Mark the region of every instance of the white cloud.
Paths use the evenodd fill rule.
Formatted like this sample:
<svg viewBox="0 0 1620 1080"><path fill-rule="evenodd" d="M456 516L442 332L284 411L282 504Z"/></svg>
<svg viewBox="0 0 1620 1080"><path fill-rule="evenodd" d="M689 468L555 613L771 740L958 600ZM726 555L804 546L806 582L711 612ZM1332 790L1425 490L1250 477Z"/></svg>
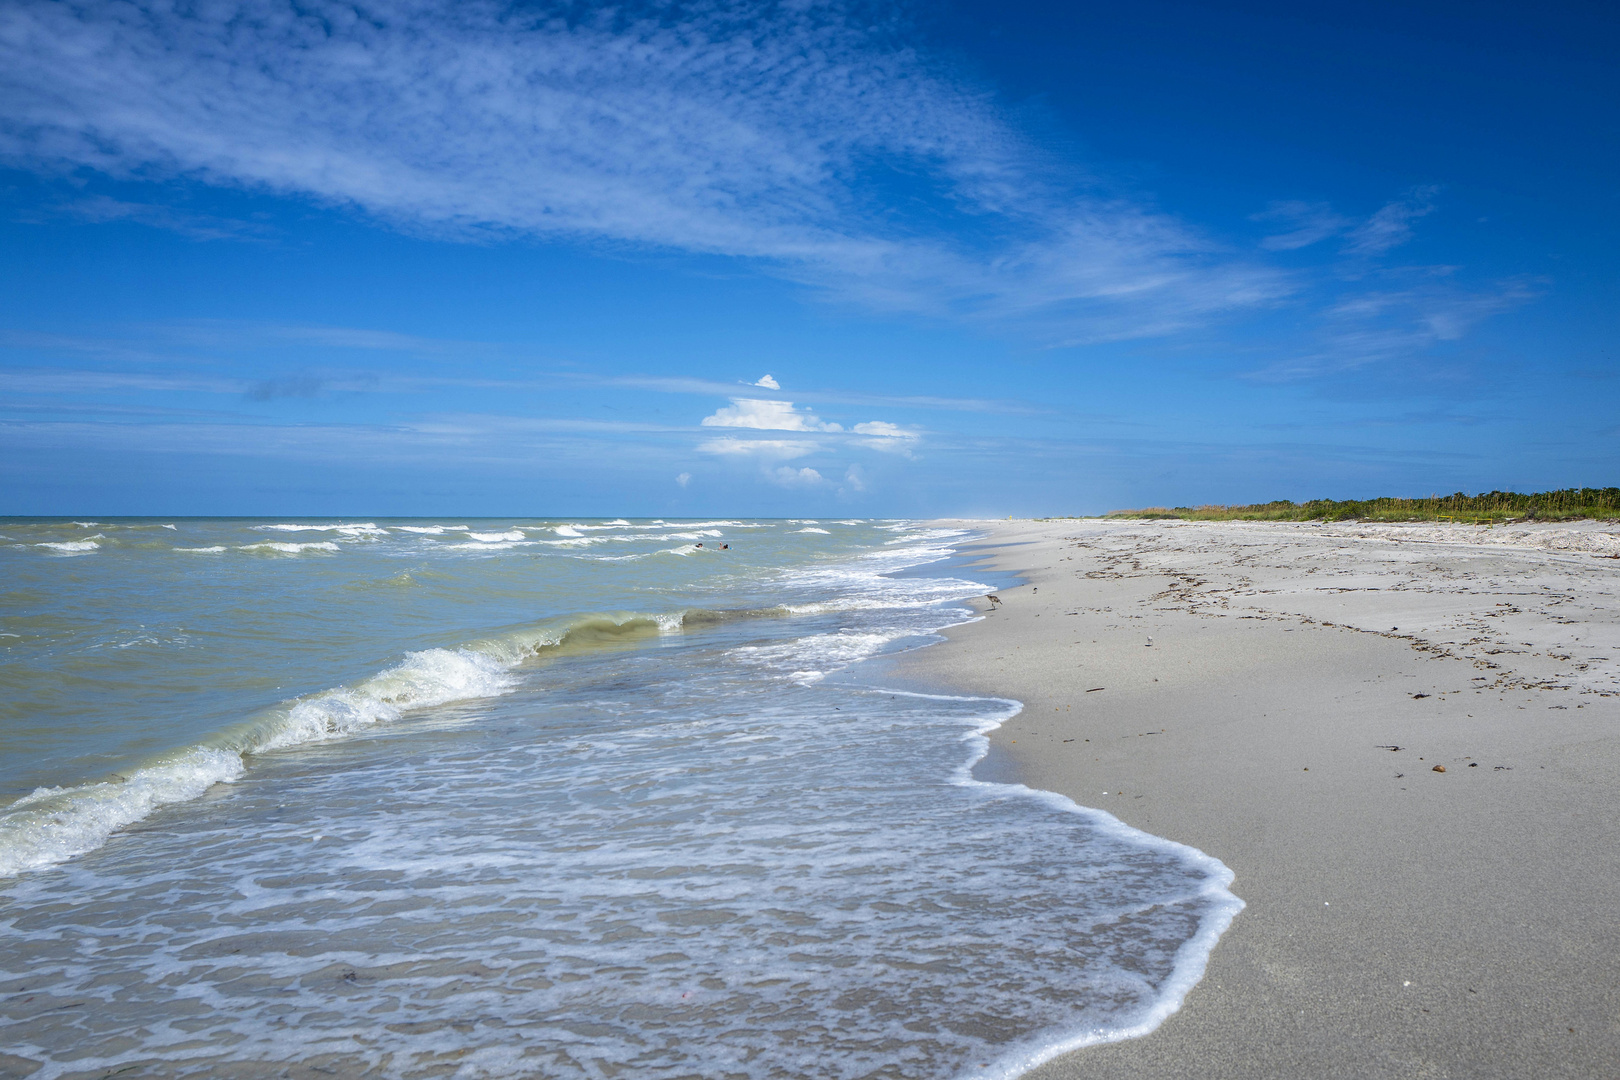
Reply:
<svg viewBox="0 0 1620 1080"><path fill-rule="evenodd" d="M1376 212L1364 223L1350 234L1346 248L1350 253L1360 255L1380 255L1408 241L1412 234L1412 222L1432 212L1434 208L1433 200L1439 189L1433 186L1424 186L1412 190L1405 198L1393 201Z"/></svg>
<svg viewBox="0 0 1620 1080"><path fill-rule="evenodd" d="M104 196L89 196L73 200L61 207L65 213L89 222L132 221L177 233L195 240L247 240L266 237L271 230L257 223L238 221L182 211L168 206L117 200Z"/></svg>
<svg viewBox="0 0 1620 1080"><path fill-rule="evenodd" d="M843 430L837 423L825 423L811 413L795 410L792 402L784 401L742 398L731 398L731 406L721 407L715 414L701 419L702 426L758 429L763 430L835 432Z"/></svg>
<svg viewBox="0 0 1620 1080"><path fill-rule="evenodd" d="M866 448L882 452L911 458L914 445L919 438L919 434L885 421L872 421L854 425L852 430L857 433L874 437L857 440L857 444Z"/></svg>
<svg viewBox="0 0 1620 1080"><path fill-rule="evenodd" d="M804 456L815 452L820 448L817 443L810 441L759 439L745 439L727 437L705 441L696 448L703 453L725 456L757 456L767 458L784 459Z"/></svg>
<svg viewBox="0 0 1620 1080"><path fill-rule="evenodd" d="M818 471L812 468L804 468L796 469L786 466L782 466L768 473L773 482L787 486L810 486L825 483L824 479Z"/></svg>
<svg viewBox="0 0 1620 1080"><path fill-rule="evenodd" d="M690 472L681 472L675 479L678 486L686 488L692 478Z"/></svg>
<svg viewBox="0 0 1620 1080"><path fill-rule="evenodd" d="M1275 222L1287 228L1287 232L1271 235L1261 240L1260 246L1267 251L1288 251L1306 247L1338 234L1354 224L1353 220L1337 214L1325 203L1308 203L1300 201L1273 202L1266 211L1251 216L1251 220L1259 222Z"/></svg>
<svg viewBox="0 0 1620 1080"><path fill-rule="evenodd" d="M752 385L774 390L780 389L780 385L770 374L766 374Z"/></svg>
<svg viewBox="0 0 1620 1080"><path fill-rule="evenodd" d="M866 488L866 482L864 473L858 465L850 465L846 471L844 479L845 486L856 492L864 492Z"/></svg>
<svg viewBox="0 0 1620 1080"><path fill-rule="evenodd" d="M731 404L702 419L702 426L775 431L788 431L847 436L841 424L824 421L807 410L796 409L791 401L732 398ZM911 458L920 434L886 421L866 421L854 425L847 434L866 436L848 441L855 446ZM800 456L822 448L819 442L778 440L749 440L728 438L707 441L698 448L704 452L729 455Z"/></svg>
<svg viewBox="0 0 1620 1080"><path fill-rule="evenodd" d="M1528 281L1507 281L1487 290L1470 291L1440 281L1394 291L1365 293L1340 303L1327 311L1329 318L1316 348L1251 373L1248 377L1261 381L1286 381L1323 376L1381 363L1411 363L1438 344L1458 340L1480 322L1534 299L1537 289Z"/></svg>
<svg viewBox="0 0 1620 1080"><path fill-rule="evenodd" d="M889 439L915 439L919 437L917 433L884 421L872 421L855 424L851 430L856 433L883 437Z"/></svg>
<svg viewBox="0 0 1620 1080"><path fill-rule="evenodd" d="M1066 178L1070 171L1018 129L987 92L906 43L900 21L866 22L835 1L756 6L730 0L684 6L662 0L603 7L508 5L486 0L431 0L361 9L339 0L240 0L227 4L175 4L157 0L14 0L0 8L0 159L40 170L94 169L117 177L180 177L349 208L407 230L451 237L509 235L633 245L754 260L762 269L872 308L1003 324L1059 342L1160 334L1233 309L1271 302L1291 288L1281 275L1230 256L1170 215ZM902 198L884 188L898 175L916 178Z"/></svg>

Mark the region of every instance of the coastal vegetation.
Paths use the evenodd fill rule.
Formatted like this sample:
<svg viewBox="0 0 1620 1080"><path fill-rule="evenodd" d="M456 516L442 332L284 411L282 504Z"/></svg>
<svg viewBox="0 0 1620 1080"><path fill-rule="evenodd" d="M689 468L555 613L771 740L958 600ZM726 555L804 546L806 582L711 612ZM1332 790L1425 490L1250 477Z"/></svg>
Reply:
<svg viewBox="0 0 1620 1080"><path fill-rule="evenodd" d="M1495 491L1473 495L1461 492L1417 498L1384 497L1361 500L1318 499L1300 503L1283 500L1251 505L1205 505L1194 507L1155 507L1110 512L1108 518L1211 520L1341 521L1345 520L1396 521L1440 520L1485 523L1531 520L1620 519L1620 487L1577 488L1531 493Z"/></svg>

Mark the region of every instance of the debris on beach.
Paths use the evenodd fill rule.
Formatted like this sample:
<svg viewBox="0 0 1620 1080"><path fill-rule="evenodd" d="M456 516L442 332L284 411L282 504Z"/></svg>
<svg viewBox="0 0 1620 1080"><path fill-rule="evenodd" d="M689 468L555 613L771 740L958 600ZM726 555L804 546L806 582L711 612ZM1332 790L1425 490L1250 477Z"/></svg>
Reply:
<svg viewBox="0 0 1620 1080"><path fill-rule="evenodd" d="M1432 767L1432 771L1440 773L1444 773L1447 771L1444 765L1436 765Z"/></svg>

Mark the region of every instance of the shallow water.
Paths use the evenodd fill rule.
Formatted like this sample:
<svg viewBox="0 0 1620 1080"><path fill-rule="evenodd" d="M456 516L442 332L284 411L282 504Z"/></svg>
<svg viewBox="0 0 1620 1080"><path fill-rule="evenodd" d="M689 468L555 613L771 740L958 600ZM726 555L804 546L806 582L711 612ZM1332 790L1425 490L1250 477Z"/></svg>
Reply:
<svg viewBox="0 0 1620 1080"><path fill-rule="evenodd" d="M964 534L901 523L385 522L298 532L263 522L176 523L175 530L113 528L9 522L7 632L20 632L6 676L47 706L16 713L33 742L7 740L8 761L61 790L23 795L0 820L0 925L0 1045L56 1076L163 1075L927 1077L1013 1075L1051 1050L1148 1028L1181 998L1237 904L1221 864L1051 795L972 779L984 732L1016 710L1016 702L909 694L864 683L859 660L916 644L971 614L951 601L986 589L952 571L927 572ZM38 689L67 673L86 680L83 695ZM337 548L263 549L264 539ZM16 603L31 590L63 602Z"/></svg>

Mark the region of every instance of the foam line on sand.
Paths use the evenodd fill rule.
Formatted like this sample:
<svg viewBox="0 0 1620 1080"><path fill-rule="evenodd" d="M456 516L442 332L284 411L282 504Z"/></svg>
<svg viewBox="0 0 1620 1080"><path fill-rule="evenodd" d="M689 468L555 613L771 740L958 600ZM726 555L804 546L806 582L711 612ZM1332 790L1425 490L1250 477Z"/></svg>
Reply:
<svg viewBox="0 0 1620 1080"><path fill-rule="evenodd" d="M1152 1035L1068 1053L1026 1074L1032 1080L1154 1078L1593 1077L1613 1075L1620 1055L1620 665L1620 528L1600 523L1517 527L1062 521L994 523L983 552L993 566L1025 577L984 619L947 630L948 642L901 658L907 681L1024 701L1025 710L994 733L983 769L1105 809L1129 825L1205 851L1235 871L1233 891L1249 904L1213 951L1204 979Z"/></svg>

